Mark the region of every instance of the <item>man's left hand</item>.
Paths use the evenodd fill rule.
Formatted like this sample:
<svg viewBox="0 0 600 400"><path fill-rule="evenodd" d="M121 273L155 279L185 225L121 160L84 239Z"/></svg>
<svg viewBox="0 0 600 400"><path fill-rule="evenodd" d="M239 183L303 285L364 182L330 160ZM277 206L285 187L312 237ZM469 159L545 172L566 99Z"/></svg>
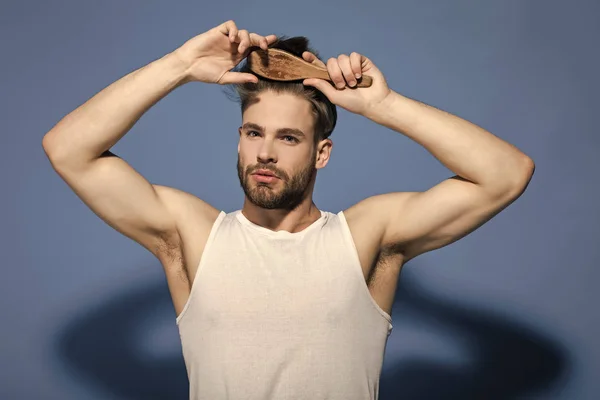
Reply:
<svg viewBox="0 0 600 400"><path fill-rule="evenodd" d="M384 100L391 92L383 75L373 62L366 57L355 52L348 55L342 54L336 58L330 58L326 65L313 54L307 51L302 54L304 60L313 64L326 68L333 81L333 85L325 80L313 78L303 80L304 85L315 87L320 91L334 104L354 113L366 116ZM357 79L364 75L370 76L373 81L371 87L356 87Z"/></svg>

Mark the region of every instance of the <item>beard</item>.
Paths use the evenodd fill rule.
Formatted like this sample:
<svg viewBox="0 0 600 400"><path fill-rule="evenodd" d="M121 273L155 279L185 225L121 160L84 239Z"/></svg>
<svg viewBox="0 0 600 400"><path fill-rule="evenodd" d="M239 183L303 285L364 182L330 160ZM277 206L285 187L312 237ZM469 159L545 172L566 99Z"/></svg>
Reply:
<svg viewBox="0 0 600 400"><path fill-rule="evenodd" d="M310 157L310 162L299 171L291 177L286 173L276 168L271 164L257 164L244 169L238 153L237 170L240 184L247 198L250 202L258 207L266 209L282 209L290 211L295 209L305 198L312 178L316 171L314 163L314 157ZM266 169L272 171L279 179L272 183L258 182L253 180L250 174L259 169ZM274 187L282 183L284 187L278 190Z"/></svg>

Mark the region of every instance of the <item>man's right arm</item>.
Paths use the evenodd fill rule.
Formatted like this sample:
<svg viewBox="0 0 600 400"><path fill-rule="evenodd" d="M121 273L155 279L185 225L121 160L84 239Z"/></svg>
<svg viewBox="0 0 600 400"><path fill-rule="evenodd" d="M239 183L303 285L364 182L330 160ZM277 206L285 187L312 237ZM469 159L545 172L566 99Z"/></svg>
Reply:
<svg viewBox="0 0 600 400"><path fill-rule="evenodd" d="M127 75L104 89L64 118L44 136L43 147L53 167L77 195L101 218L113 228L142 245L160 259L171 250L182 245L180 235L184 227L195 215L194 226L216 219L218 213L216 209L193 196L175 189L151 184L124 161L110 152L110 148L124 136L144 113L161 99L179 86L187 82L201 82L217 84L236 84L248 82L257 82L258 78L252 74L232 71L234 67L246 57L253 47L259 46L264 50L278 38L274 35L264 36L238 29L233 21L227 21L187 41L175 51Z"/></svg>
<svg viewBox="0 0 600 400"><path fill-rule="evenodd" d="M110 85L65 117L43 137L43 147L54 169L84 203L97 215L113 228L139 243L157 256L164 248L179 240L176 216L173 211L174 199L178 192L165 187L152 185L127 163L108 150L125 135L144 113L166 95L185 82L186 64L173 53L171 53L127 75Z"/></svg>

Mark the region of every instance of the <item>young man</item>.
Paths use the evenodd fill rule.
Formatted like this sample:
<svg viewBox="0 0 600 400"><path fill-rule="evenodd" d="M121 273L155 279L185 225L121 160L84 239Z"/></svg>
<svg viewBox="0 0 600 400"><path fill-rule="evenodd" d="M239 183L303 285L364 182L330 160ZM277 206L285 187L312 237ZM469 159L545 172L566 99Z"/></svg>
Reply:
<svg viewBox="0 0 600 400"><path fill-rule="evenodd" d="M405 97L391 90L373 62L360 54L341 55L323 64L300 40L280 41L273 35L265 37L239 29L231 20L189 40L175 51L118 80L64 118L44 136L43 146L54 168L81 199L106 223L151 251L163 264L177 316L192 399L376 399L386 340L391 331L391 309L401 265L421 254L450 244L476 229L518 198L525 189L535 169L531 159L516 148L467 121ZM167 187L151 184L109 150L151 106L179 86L191 81L235 85L243 107L238 153L238 174L246 198L242 209L228 214L189 194ZM317 171L328 164L332 147L330 136L336 120L337 105L405 135L418 142L457 175L424 192L398 192L370 197L337 214L322 211L311 201ZM299 53L306 61L325 66L336 85L310 78L301 83L274 83L260 79L244 70L233 70L256 45L264 49L273 45ZM364 74L374 79L371 88L355 88L356 82Z"/></svg>

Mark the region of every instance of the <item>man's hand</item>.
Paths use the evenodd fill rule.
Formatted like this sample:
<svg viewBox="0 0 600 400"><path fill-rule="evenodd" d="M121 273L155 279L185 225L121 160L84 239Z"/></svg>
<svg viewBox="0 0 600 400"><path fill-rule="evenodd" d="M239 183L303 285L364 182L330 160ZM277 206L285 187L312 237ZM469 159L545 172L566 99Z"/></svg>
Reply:
<svg viewBox="0 0 600 400"><path fill-rule="evenodd" d="M233 21L228 21L204 33L190 39L173 53L187 65L186 81L197 81L209 83L228 84L251 82L257 82L258 77L249 73L239 73L230 71L249 54L252 47L259 47L265 50L277 39L276 35L262 36L255 33L250 33L246 30L239 30Z"/></svg>
<svg viewBox="0 0 600 400"><path fill-rule="evenodd" d="M383 75L373 62L364 56L354 52L349 55L342 54L336 58L330 58L326 65L310 52L304 52L303 57L305 61L327 68L328 72L334 83L335 87L327 81L319 79L307 79L303 80L304 85L315 87L328 97L331 102L351 112L366 116L387 97L391 91L388 86ZM373 81L372 86L367 88L356 88L357 81L363 74L372 77Z"/></svg>

